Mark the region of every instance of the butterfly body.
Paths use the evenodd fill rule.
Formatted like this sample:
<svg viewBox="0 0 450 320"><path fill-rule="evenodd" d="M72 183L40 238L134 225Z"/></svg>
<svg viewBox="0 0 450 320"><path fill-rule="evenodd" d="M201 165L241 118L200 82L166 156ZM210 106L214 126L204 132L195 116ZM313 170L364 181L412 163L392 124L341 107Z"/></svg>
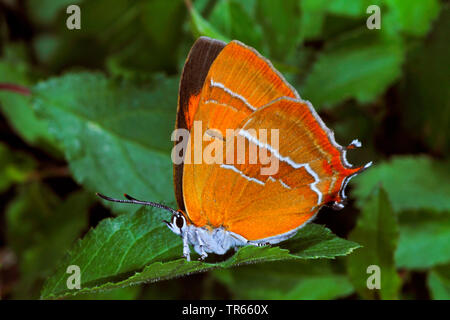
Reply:
<svg viewBox="0 0 450 320"><path fill-rule="evenodd" d="M216 227L197 226L191 223L187 223L185 214L179 210L178 213L174 214L171 221L165 221L170 230L181 237L183 241L183 254L189 262L190 258L190 252L189 245L193 246L195 251L200 255L200 259L204 259L211 253L222 255L232 248L236 249L246 245L261 246L278 243L287 239L295 235L298 230L294 229L286 233L263 239L255 240L249 240L236 233L229 231L224 226Z"/></svg>

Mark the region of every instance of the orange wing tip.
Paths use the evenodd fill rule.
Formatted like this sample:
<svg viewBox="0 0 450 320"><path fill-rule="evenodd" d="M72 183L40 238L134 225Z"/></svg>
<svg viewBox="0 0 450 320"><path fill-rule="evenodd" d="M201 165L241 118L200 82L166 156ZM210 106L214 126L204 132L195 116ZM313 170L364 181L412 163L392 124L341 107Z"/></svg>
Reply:
<svg viewBox="0 0 450 320"><path fill-rule="evenodd" d="M332 206L333 209L338 210L344 208L347 197L345 194L345 190L347 186L351 179L366 170L373 165L373 164L372 160L365 165L357 169L355 172L343 179L341 187L339 191L339 200L334 202Z"/></svg>

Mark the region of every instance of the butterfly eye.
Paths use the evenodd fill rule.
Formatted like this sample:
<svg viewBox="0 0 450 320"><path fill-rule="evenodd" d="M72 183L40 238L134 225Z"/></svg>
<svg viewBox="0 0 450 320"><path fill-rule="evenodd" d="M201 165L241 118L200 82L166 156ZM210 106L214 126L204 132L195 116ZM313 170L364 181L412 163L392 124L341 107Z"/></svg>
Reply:
<svg viewBox="0 0 450 320"><path fill-rule="evenodd" d="M181 229L184 225L184 218L181 216L176 216L175 221L177 227Z"/></svg>

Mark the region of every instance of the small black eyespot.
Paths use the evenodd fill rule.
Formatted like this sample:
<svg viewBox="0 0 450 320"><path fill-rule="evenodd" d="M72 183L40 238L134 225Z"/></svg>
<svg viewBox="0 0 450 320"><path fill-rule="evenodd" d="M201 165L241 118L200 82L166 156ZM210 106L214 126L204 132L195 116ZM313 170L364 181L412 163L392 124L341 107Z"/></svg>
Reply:
<svg viewBox="0 0 450 320"><path fill-rule="evenodd" d="M181 229L184 225L184 218L180 216L176 216L176 220L175 220L177 227Z"/></svg>

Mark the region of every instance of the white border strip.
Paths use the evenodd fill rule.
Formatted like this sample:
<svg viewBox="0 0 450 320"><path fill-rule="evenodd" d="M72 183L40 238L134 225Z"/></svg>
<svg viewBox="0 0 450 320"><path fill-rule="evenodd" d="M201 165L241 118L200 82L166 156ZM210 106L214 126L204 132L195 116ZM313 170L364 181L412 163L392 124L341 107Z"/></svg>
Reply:
<svg viewBox="0 0 450 320"><path fill-rule="evenodd" d="M211 77L210 85L211 87L215 87L219 88L223 90L227 93L231 95L231 96L240 100L250 109L255 112L256 108L249 103L244 97L234 92L228 88L223 84L219 82L215 82Z"/></svg>

